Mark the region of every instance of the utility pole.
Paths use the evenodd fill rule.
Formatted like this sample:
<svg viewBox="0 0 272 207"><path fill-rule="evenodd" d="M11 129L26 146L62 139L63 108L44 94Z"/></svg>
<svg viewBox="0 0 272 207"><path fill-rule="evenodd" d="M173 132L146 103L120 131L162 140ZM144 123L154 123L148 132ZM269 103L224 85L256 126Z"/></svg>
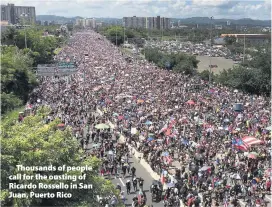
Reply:
<svg viewBox="0 0 272 207"><path fill-rule="evenodd" d="M27 42L26 31L25 18L25 17L29 16L27 14L23 13L22 12L21 17L23 17L23 24L25 36L25 48L27 48Z"/></svg>
<svg viewBox="0 0 272 207"><path fill-rule="evenodd" d="M116 20L116 22L116 47L117 45L117 27L118 25Z"/></svg>
<svg viewBox="0 0 272 207"><path fill-rule="evenodd" d="M246 34L246 28L244 28L244 41L243 54L243 64L245 60L245 51L246 37L245 39L246 35L245 32Z"/></svg>
<svg viewBox="0 0 272 207"><path fill-rule="evenodd" d="M212 64L211 66L212 62L212 28L213 30L212 26L212 22L213 16L209 19L211 19L211 23L210 21L211 26L210 39L211 39L210 46L210 60L209 71L210 69L209 74L209 87L211 87L211 76Z"/></svg>
<svg viewBox="0 0 272 207"><path fill-rule="evenodd" d="M122 44L125 44L125 24L124 27L124 43Z"/></svg>
<svg viewBox="0 0 272 207"><path fill-rule="evenodd" d="M117 26L116 28L116 47L117 45Z"/></svg>

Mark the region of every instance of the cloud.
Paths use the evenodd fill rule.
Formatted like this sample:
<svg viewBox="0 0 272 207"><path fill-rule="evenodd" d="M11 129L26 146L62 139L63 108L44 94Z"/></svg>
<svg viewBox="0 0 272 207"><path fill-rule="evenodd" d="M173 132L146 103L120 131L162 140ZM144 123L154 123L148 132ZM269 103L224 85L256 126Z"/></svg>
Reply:
<svg viewBox="0 0 272 207"><path fill-rule="evenodd" d="M271 0L189 0L2 0L2 4L13 3L19 6L36 6L36 15L45 14L52 14L65 16L100 17L114 17L121 18L124 16L154 16L158 15L172 18L176 17L179 18L183 18L199 16L203 17L212 15L216 18L247 18L266 19L270 19L271 5Z"/></svg>

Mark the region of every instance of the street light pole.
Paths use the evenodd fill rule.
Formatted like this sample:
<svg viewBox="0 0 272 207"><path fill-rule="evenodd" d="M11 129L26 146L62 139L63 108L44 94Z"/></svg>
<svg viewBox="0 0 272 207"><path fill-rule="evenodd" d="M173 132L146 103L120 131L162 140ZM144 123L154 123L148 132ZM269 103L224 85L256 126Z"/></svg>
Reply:
<svg viewBox="0 0 272 207"><path fill-rule="evenodd" d="M212 64L211 66L212 61L211 57L212 59L212 28L213 30L212 26L212 22L213 16L209 19L211 19L211 23L210 21L211 26L210 39L211 39L210 46L210 58L209 73L209 85L211 88L211 72Z"/></svg>
<svg viewBox="0 0 272 207"><path fill-rule="evenodd" d="M23 23L25 34L25 48L27 48L27 41L26 32L25 21L25 17L29 16L28 15L24 13L21 14L21 15L23 18Z"/></svg>
<svg viewBox="0 0 272 207"><path fill-rule="evenodd" d="M125 44L125 22L123 22L124 30L124 40L123 44Z"/></svg>
<svg viewBox="0 0 272 207"><path fill-rule="evenodd" d="M246 33L245 35L246 29L244 29L244 43L243 54L243 64L245 60L245 45L246 41L245 40L246 40L245 36L246 38Z"/></svg>

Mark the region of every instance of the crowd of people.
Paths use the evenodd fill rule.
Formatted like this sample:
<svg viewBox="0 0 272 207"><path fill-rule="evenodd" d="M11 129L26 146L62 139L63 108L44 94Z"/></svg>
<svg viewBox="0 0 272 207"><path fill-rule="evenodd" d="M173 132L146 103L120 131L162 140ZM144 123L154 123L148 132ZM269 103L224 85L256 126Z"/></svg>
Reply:
<svg viewBox="0 0 272 207"><path fill-rule="evenodd" d="M271 183L271 170L270 166L271 152L269 127L271 119L270 108L271 101L266 97L247 94L218 85L209 85L197 77L191 77L158 68L153 64L146 61L129 58L102 36L92 31L78 32L72 37L68 45L63 48L56 58L59 62L67 59L74 60L78 66L77 73L67 77L61 77L58 70L54 77L42 77L38 88L34 90L30 99L30 104L49 105L52 110L48 120L59 117L66 126L71 126L76 137L80 142L87 155L107 158L101 168L101 174L108 171L116 175L119 165L122 170L130 153L126 145L132 146L143 155L138 159L145 159L150 165L154 171L161 175L161 183L169 187L164 187L164 193L162 198L168 206L172 198L178 196L186 206L210 206L214 205L239 206L238 198L244 198L248 206L262 205L270 191ZM125 146L120 147L114 145L112 140L118 140L121 136L125 136ZM96 148L89 149L90 143L99 143ZM105 154L114 151L114 157ZM126 170L134 166L126 166L125 174ZM173 181L173 185L168 184ZM234 103L237 107L233 108Z"/></svg>

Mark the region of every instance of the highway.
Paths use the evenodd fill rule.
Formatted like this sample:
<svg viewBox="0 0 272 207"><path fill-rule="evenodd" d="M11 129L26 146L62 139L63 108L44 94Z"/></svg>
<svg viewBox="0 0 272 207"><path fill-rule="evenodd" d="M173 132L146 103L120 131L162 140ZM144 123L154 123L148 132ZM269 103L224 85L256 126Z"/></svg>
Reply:
<svg viewBox="0 0 272 207"><path fill-rule="evenodd" d="M162 207L164 206L162 201L159 203L154 202L152 203L151 195L149 191L150 187L152 184L153 179L150 174L137 160L134 156L133 156L129 158L129 162L131 166L132 169L133 165L136 169L136 177L139 178L141 177L144 181L144 184L143 189L146 194L147 198L147 205L151 205L158 207ZM139 191L135 192L133 188L131 175L127 174L124 178L122 174L119 174L117 177L108 175L104 175L105 178L111 180L116 187L118 183L119 183L121 187L121 190L125 192L126 202L126 206L132 206L132 200L134 196L138 196ZM129 180L131 181L131 194L128 195L126 189L125 185L128 179ZM91 149L93 147L93 143L88 142L90 143L87 145L87 149Z"/></svg>

